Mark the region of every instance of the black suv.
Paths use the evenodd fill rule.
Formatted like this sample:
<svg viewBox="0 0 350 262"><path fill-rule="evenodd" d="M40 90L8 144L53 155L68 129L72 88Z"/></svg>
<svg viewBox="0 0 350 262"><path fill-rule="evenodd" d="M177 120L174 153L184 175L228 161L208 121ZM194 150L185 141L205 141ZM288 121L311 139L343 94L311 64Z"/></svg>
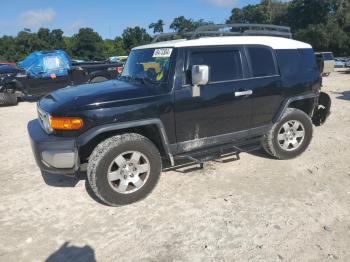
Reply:
<svg viewBox="0 0 350 262"><path fill-rule="evenodd" d="M164 167L176 165L178 159L188 158L200 162L217 157L226 150L233 148L238 151L260 145L271 155L278 159L288 159L296 157L305 151L311 141L314 125L321 125L328 116L331 102L329 96L321 91L321 78L312 47L304 43L285 38L265 36L225 36L221 37L207 37L160 42L135 48L131 52L123 72L118 80L66 88L51 93L38 102L38 118L29 122L28 130L37 163L42 171L57 174L72 175L87 166L87 178L95 194L104 202L110 205L120 205L132 203L147 196L155 186Z"/></svg>

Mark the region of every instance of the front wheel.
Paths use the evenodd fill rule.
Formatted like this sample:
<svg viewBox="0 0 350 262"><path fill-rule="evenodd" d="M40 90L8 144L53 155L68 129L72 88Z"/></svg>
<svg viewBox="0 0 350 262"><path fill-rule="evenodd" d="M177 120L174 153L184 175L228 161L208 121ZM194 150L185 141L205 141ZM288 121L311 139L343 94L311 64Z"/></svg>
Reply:
<svg viewBox="0 0 350 262"><path fill-rule="evenodd" d="M87 170L89 183L96 196L105 203L112 206L124 205L132 203L145 198L154 188L158 181L161 171L161 158L158 150L154 144L146 138L138 134L129 133L131 134L118 135L110 138L100 143L94 150L90 157Z"/></svg>
<svg viewBox="0 0 350 262"><path fill-rule="evenodd" d="M275 123L269 132L263 137L262 145L266 152L272 156L278 159L289 159L297 157L301 154L306 150L310 143L312 138L313 130L312 122L310 118L307 114L300 110L292 108L288 108L284 114L279 122Z"/></svg>

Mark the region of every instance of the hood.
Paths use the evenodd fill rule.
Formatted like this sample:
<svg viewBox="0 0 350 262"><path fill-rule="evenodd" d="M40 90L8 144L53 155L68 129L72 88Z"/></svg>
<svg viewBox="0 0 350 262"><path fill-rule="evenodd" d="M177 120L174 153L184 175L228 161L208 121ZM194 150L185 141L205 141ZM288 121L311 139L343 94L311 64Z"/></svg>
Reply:
<svg viewBox="0 0 350 262"><path fill-rule="evenodd" d="M15 65L9 64L0 64L0 74L10 74L22 72L24 71L22 70Z"/></svg>
<svg viewBox="0 0 350 262"><path fill-rule="evenodd" d="M134 82L127 82L115 80L103 82L91 84L87 84L75 86L70 86L51 93L40 100L39 105L41 108L50 113L56 111L62 113L72 110L81 110L92 109L100 107L107 107L118 106L118 104L125 103L125 100L136 100L139 98L148 97L153 95L152 89L140 83Z"/></svg>

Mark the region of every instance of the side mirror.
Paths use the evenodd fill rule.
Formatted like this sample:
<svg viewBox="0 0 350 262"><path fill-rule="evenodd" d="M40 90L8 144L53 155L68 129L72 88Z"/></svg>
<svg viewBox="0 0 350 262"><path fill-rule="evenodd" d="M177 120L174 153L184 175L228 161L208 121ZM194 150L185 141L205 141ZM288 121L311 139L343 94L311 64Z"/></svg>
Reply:
<svg viewBox="0 0 350 262"><path fill-rule="evenodd" d="M208 83L209 79L209 67L206 65L194 65L193 64L191 73L192 79L192 95L193 97L197 97L200 96L200 87L201 85L205 85Z"/></svg>

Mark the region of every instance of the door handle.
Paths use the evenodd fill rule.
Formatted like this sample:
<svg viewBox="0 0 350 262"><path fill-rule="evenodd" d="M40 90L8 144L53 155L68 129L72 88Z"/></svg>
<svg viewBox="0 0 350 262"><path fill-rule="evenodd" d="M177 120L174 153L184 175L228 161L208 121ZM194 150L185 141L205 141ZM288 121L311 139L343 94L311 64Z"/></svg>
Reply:
<svg viewBox="0 0 350 262"><path fill-rule="evenodd" d="M253 94L253 91L251 90L244 90L246 91L241 91L235 92L235 97L237 97L251 95Z"/></svg>

